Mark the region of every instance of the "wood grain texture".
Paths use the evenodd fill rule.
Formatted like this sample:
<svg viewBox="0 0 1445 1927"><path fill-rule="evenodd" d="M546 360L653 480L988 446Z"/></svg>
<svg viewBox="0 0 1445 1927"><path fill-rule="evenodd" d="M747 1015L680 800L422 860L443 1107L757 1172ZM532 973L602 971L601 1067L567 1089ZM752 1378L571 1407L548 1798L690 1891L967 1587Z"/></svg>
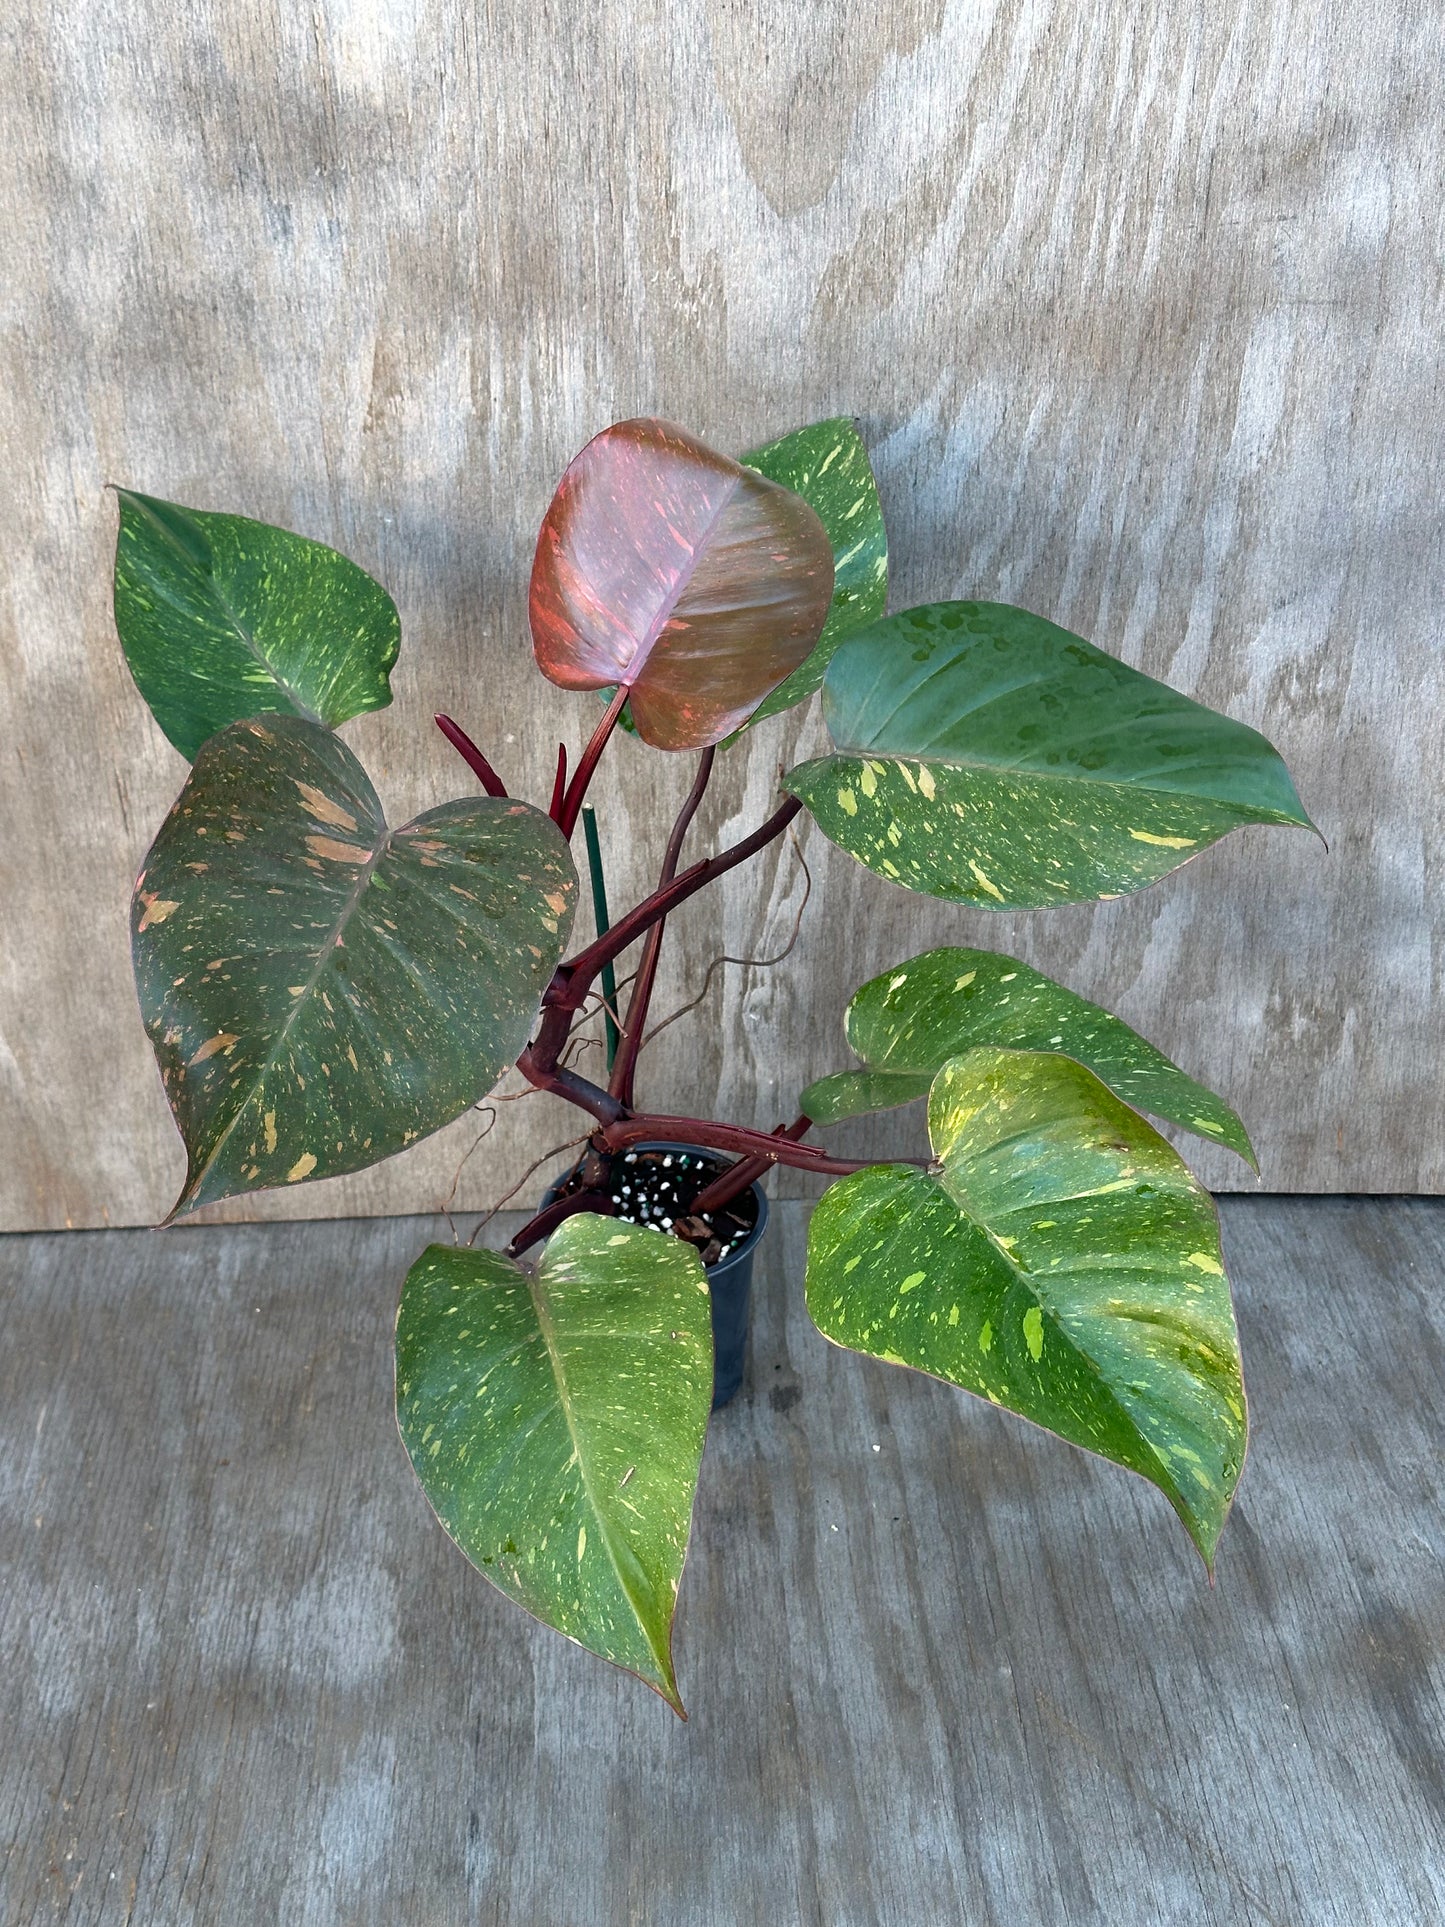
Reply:
<svg viewBox="0 0 1445 1927"><path fill-rule="evenodd" d="M514 7L434 0L321 0L311 9L145 0L120 12L30 2L6 60L0 197L8 264L0 417L11 517L0 625L0 1107L0 1224L22 1227L154 1220L177 1191L182 1162L132 1003L123 912L132 874L185 773L130 688L107 610L115 483L282 523L340 547L388 584L405 625L395 707L346 727L396 821L471 788L429 717L444 708L480 738L510 783L545 799L559 731L576 743L593 706L542 685L529 666L524 597L535 528L567 459L608 420L657 410L732 450L831 412L857 413L879 469L895 555L895 606L954 593L1018 601L1263 730L1282 746L1332 852L1297 834L1249 831L1137 900L1031 918L969 915L900 892L808 837L816 887L796 956L773 976L729 967L712 1003L724 1031L692 1019L657 1044L651 1089L662 1108L711 1090L738 1121L772 1126L807 1079L845 1063L838 1024L847 993L897 957L942 941L998 943L1116 1010L1242 1112L1274 1189L1433 1191L1444 1175L1440 779L1445 763L1438 466L1445 217L1437 187L1442 67L1437 11L1424 0L1072 9L1053 0L905 0L881 13L848 0ZM661 996L695 991L710 956L767 954L787 937L803 886L788 849L677 919ZM690 770L623 744L598 793L616 903L643 884ZM281 1215L432 1209L470 1142L468 1122L377 1172L230 1207ZM760 820L781 767L820 746L817 722L780 717L734 750L698 843ZM466 1167L457 1197L480 1206L573 1124L543 1099L516 1112ZM1222 1151L1201 1160L1210 1183L1247 1182Z"/></svg>
<svg viewBox="0 0 1445 1927"><path fill-rule="evenodd" d="M425 1510L390 1417L392 1312L404 1267L439 1226L421 1219L14 1238L0 1243L0 1912L9 1927L285 1921L288 1927L736 1926L913 1927L1415 1927L1445 1917L1445 1526L1436 1473L1445 1384L1445 1204L1230 1198L1222 1213L1248 1360L1255 1438L1212 1592L1162 1496L949 1387L826 1346L801 1307L804 1207L785 1205L762 1248L748 1383L710 1431L676 1640L687 1727L641 1687L528 1620L470 1570Z"/></svg>

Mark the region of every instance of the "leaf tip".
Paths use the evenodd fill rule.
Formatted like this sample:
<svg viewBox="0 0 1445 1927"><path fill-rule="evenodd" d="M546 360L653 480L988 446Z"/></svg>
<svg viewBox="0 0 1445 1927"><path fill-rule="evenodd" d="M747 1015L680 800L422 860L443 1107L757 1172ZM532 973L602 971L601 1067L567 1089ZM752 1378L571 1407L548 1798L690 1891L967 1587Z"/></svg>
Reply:
<svg viewBox="0 0 1445 1927"><path fill-rule="evenodd" d="M166 1215L158 1221L154 1228L159 1230L170 1228L191 1215L198 1206L193 1193L192 1180L188 1177L186 1184Z"/></svg>
<svg viewBox="0 0 1445 1927"><path fill-rule="evenodd" d="M645 1681L669 1707L683 1723L687 1723L689 1717L682 1700L671 1655L669 1638L669 1651L654 1654L658 1661L656 1674L652 1678L642 1675Z"/></svg>
<svg viewBox="0 0 1445 1927"><path fill-rule="evenodd" d="M1257 1179L1262 1175L1258 1155L1246 1129L1237 1115L1231 1112L1229 1116L1233 1129L1219 1141L1232 1150L1247 1164Z"/></svg>

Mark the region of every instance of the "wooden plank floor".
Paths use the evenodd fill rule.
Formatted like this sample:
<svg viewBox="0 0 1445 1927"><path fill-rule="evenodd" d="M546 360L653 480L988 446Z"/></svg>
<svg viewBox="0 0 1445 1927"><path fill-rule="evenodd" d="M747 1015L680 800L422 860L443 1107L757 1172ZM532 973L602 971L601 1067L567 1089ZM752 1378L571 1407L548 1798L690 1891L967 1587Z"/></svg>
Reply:
<svg viewBox="0 0 1445 1927"><path fill-rule="evenodd" d="M831 1350L801 1309L803 1206L779 1211L759 1289L749 1390L712 1427L680 1613L679 1670L692 1721L684 1727L644 1689L523 1618L471 1572L429 1518L390 1419L392 1311L403 1268L436 1227L418 1219L23 1237L0 1240L0 1844L0 1919L31 1922L402 1927L631 1927L1177 1924L1286 1927L1445 1922L1445 1533L1438 1472L1445 1403L1445 1202L1227 1199L1222 1210L1246 1345L1255 1441L1212 1592L1164 1501L1143 1485L938 1384Z"/></svg>

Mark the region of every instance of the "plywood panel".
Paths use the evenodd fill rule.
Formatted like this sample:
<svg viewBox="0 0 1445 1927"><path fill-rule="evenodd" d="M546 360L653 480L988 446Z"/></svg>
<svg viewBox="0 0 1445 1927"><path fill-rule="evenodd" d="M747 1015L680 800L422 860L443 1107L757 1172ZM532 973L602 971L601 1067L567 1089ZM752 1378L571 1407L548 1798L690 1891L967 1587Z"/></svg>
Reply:
<svg viewBox="0 0 1445 1927"><path fill-rule="evenodd" d="M1445 674L1438 646L1441 199L1438 19L1425 0L1076 9L1055 4L810 3L554 6L329 0L305 10L148 0L112 13L59 0L10 42L0 196L8 253L0 424L10 507L1 642L0 1224L141 1222L170 1202L181 1164L132 1003L123 929L128 880L184 772L130 689L107 614L113 481L285 523L343 547L391 586L406 624L395 708L347 731L398 811L465 792L467 780L429 725L447 707L485 739L512 785L544 792L559 729L575 740L589 709L532 678L522 596L534 527L567 456L609 418L662 410L733 449L827 411L858 413L885 485L900 602L959 592L1021 601L1273 735L1331 842L1250 832L1138 900L1032 919L971 916L897 892L805 836L815 887L795 957L773 975L729 967L713 998L724 1029L688 1019L655 1046L655 1098L773 1124L805 1078L838 1062L837 1008L863 976L938 939L998 942L1114 1006L1240 1105L1277 1189L1431 1190L1442 1183L1440 791ZM663 991L681 1002L714 954L767 955L790 931L802 886L789 849L680 919ZM599 792L616 898L642 886L688 772L624 745ZM471 1140L467 1123L379 1172L245 1204L248 1215L430 1208ZM699 842L765 813L778 768L815 740L816 723L781 718L732 755ZM573 1125L542 1099L513 1109L461 1175L462 1202L491 1200ZM1202 1166L1211 1182L1243 1182L1221 1152Z"/></svg>

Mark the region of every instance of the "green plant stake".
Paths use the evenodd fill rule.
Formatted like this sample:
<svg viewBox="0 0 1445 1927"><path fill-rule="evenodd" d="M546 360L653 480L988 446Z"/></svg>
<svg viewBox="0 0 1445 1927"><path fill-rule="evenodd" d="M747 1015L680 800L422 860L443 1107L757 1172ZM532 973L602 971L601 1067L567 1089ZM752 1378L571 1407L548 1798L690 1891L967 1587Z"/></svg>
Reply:
<svg viewBox="0 0 1445 1927"><path fill-rule="evenodd" d="M938 602L887 616L887 548L876 480L854 424L832 418L731 460L670 423L619 423L590 442L564 474L539 533L529 599L535 662L554 684L600 692L607 705L573 767L561 749L547 809L513 799L485 753L451 717L436 718L484 790L393 830L336 724L387 702L399 624L386 592L334 550L264 525L121 493L115 620L138 687L192 769L135 885L132 933L137 992L189 1164L173 1217L222 1198L360 1169L443 1127L484 1097L507 1068L585 1114L588 1149L570 1185L499 1252L431 1246L406 1277L397 1330L397 1419L419 1481L450 1535L492 1583L543 1621L643 1679L681 1713L671 1639L713 1380L707 1279L734 1200L775 1163L836 1177L811 1219L805 1293L815 1325L838 1345L942 1378L1144 1477L1165 1495L1210 1569L1245 1455L1246 1417L1237 1332L1212 1201L1143 1111L1256 1162L1235 1112L1112 1014L1002 953L948 945L908 958L861 986L844 1016L856 1063L808 1086L796 1118L772 1131L639 1109L633 1087L669 914L782 835L805 808L828 838L891 884L988 911L1107 899L1150 885L1243 823L1311 827L1283 762L1263 737L1154 681L1035 614L982 601ZM588 786L623 719L654 749L699 754L653 890L612 924ZM821 689L833 749L787 772L772 815L732 847L685 862L683 845L720 754L739 734ZM841 1158L808 1139L811 1129L927 1096L928 1144L904 1162ZM645 1223L637 1144L706 1146L723 1174ZM600 983L606 1010L608 1082L584 1076L570 1047ZM568 845L582 818L597 936L568 955L578 880ZM618 1014L614 961L636 943L642 950L627 1008Z"/></svg>
<svg viewBox="0 0 1445 1927"><path fill-rule="evenodd" d="M584 806L582 816L590 879L596 934L600 939L608 933L610 925L596 814L590 806ZM617 1007L617 991L614 965L610 960L601 968L600 979L603 997L607 1066L610 1074L615 1064L620 1032L615 1014Z"/></svg>

